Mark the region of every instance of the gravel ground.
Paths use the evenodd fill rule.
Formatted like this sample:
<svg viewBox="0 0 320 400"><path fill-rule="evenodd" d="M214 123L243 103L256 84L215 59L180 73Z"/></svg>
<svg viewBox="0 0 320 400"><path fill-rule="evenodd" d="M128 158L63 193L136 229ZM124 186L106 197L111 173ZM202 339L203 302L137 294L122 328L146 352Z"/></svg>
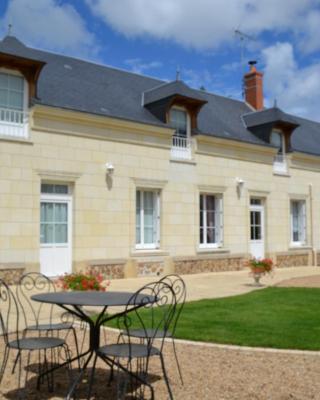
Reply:
<svg viewBox="0 0 320 400"><path fill-rule="evenodd" d="M320 354L313 352L268 351L256 349L252 350L203 344L177 343L177 349L182 367L185 384L181 386L172 351L171 343L167 343L165 351L166 364L170 378L175 400L303 400L320 399ZM35 354L29 369L26 397L29 400L49 400L63 399L70 380L64 368L55 373L55 390L54 394L47 392L45 383L41 387L41 392L35 390L37 365L38 360ZM107 386L108 370L100 361L97 365L93 399L116 399L116 385L115 380L110 387ZM154 358L151 364L151 380L154 387L157 400L169 399L161 373L159 359ZM9 365L0 388L0 398L16 400L19 396L17 389L17 377L11 374ZM292 279L282 283L278 286L313 286L320 287L320 275L315 277ZM82 400L86 398L86 391L87 385L84 380L77 391L77 399ZM115 338L115 333L108 331L107 335L111 343ZM74 365L74 374L76 374L76 365ZM12 367L13 354L10 362ZM4 349L1 343L0 351ZM124 375L119 374L123 380Z"/></svg>
<svg viewBox="0 0 320 400"><path fill-rule="evenodd" d="M277 284L276 285L276 286L283 287L300 287L319 288L320 286L320 275L312 275L314 276L304 277L293 278L286 280L285 280Z"/></svg>

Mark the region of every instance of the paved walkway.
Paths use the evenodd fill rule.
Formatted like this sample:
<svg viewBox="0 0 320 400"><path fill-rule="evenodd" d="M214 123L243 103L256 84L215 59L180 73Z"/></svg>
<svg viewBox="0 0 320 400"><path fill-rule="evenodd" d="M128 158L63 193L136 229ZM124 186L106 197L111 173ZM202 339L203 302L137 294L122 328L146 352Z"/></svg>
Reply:
<svg viewBox="0 0 320 400"><path fill-rule="evenodd" d="M187 286L187 301L196 300L207 298L216 298L225 297L247 293L258 288L252 284L253 279L249 274L249 270L244 270L240 271L220 272L186 275L183 276ZM273 277L266 276L262 278L261 283L266 286L272 286L283 280L292 278L305 276L320 275L320 267L291 267L287 268L276 269ZM108 290L115 291L135 291L143 285L156 279L155 277L147 278L136 278L112 280Z"/></svg>

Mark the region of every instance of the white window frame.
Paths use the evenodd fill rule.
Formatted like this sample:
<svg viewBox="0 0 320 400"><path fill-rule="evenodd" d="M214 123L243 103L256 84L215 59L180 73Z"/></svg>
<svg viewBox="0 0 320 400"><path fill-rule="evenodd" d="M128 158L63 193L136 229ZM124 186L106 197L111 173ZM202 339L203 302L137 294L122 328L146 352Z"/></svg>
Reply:
<svg viewBox="0 0 320 400"><path fill-rule="evenodd" d="M135 247L137 250L156 249L160 248L160 190L156 189L140 188L136 188L136 202L135 213L137 213L137 197L139 191L140 201L140 210L139 214L140 218L140 234L139 243L137 243L137 234L135 229ZM153 202L154 210L153 214L154 222L154 226L156 230L155 235L155 243L144 243L144 198L143 193L150 192L154 194Z"/></svg>
<svg viewBox="0 0 320 400"><path fill-rule="evenodd" d="M307 239L307 223L306 218L307 220L306 213L306 200L295 199L291 199L290 202L290 212L291 230L290 234L291 238L291 246L301 246L306 245ZM300 203L301 205L299 208L299 212L302 215L298 215L299 221L299 240L295 241L294 239L293 222L293 203Z"/></svg>
<svg viewBox="0 0 320 400"><path fill-rule="evenodd" d="M204 209L202 210L203 214L203 226L204 234L203 232L204 243L201 243L201 220L199 217L199 249L211 249L218 248L223 246L223 198L222 194L212 193L202 193L202 191L199 195L199 216L201 212L201 196L203 196ZM209 195L215 198L215 208L218 208L218 211L215 211L217 223L217 226L215 226L216 235L219 239L214 243L207 243L207 222L206 203L206 199Z"/></svg>
<svg viewBox="0 0 320 400"><path fill-rule="evenodd" d="M286 153L286 150L285 145L286 145L285 141L285 137L282 131L275 129L274 128L271 132L270 137L270 143L274 145L271 141L272 135L274 133L279 134L281 138L281 145L282 151L281 151L280 147L278 153L279 154L285 157Z"/></svg>
<svg viewBox="0 0 320 400"><path fill-rule="evenodd" d="M171 107L169 113L169 122L171 122L171 112L172 110L176 110L185 112L186 116L187 125L186 128L186 139L190 139L191 135L191 120L190 115L188 111L185 107L175 105ZM175 134L174 135L175 137Z"/></svg>
<svg viewBox="0 0 320 400"><path fill-rule="evenodd" d="M21 72L16 70L12 70L7 68L0 68L0 72L3 73L10 75L17 76L23 78L24 85L23 90L23 109L20 111L24 112L27 111L28 107L28 83L27 81Z"/></svg>

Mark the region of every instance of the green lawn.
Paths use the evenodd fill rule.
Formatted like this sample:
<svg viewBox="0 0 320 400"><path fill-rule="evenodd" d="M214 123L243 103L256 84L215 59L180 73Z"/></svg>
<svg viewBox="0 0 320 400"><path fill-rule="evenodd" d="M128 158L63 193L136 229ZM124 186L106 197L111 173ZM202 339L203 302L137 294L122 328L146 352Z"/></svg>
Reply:
<svg viewBox="0 0 320 400"><path fill-rule="evenodd" d="M225 298L209 300L203 300L186 303L184 310L179 321L176 333L177 338L200 341L249 346L256 346L280 348L320 350L320 289L300 288L267 288L242 295Z"/></svg>

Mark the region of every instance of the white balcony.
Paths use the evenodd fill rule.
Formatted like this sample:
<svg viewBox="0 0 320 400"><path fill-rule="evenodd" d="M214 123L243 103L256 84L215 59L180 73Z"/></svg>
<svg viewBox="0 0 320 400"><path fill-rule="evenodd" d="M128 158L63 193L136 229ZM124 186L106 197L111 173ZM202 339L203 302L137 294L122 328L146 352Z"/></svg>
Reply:
<svg viewBox="0 0 320 400"><path fill-rule="evenodd" d="M191 148L191 139L183 137L175 136L173 136L172 146L171 151L171 156L172 158L186 160L190 160L192 155Z"/></svg>
<svg viewBox="0 0 320 400"><path fill-rule="evenodd" d="M282 174L286 174L288 173L288 169L286 156L282 154L278 154L274 159L273 167L273 171L276 173Z"/></svg>
<svg viewBox="0 0 320 400"><path fill-rule="evenodd" d="M29 128L28 124L29 120L29 113L26 111L14 110L6 108L0 108L0 136L4 136L21 139L28 139L29 135Z"/></svg>

